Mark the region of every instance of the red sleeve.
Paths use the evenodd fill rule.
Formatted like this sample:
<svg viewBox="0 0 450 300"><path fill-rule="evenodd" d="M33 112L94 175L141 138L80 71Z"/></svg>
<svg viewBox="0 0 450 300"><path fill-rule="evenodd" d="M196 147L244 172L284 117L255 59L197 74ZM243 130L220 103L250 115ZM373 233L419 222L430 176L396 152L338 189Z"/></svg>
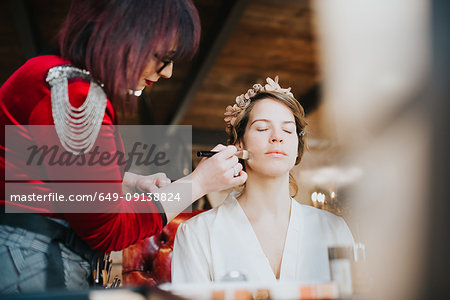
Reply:
<svg viewBox="0 0 450 300"><path fill-rule="evenodd" d="M121 250L136 242L160 231L166 222L165 214L158 202L141 202L137 203L122 201L117 201L114 211L120 213L64 213L63 217L77 234L81 238L93 249L105 252ZM112 128L117 124L115 112L112 104L108 101L105 115L102 124L106 126L106 130L101 129L95 145L101 144L102 149L107 149L108 152L114 153L118 150L124 152L121 140ZM109 165L101 168L87 168L86 173L88 180L94 179L99 182L104 181L106 176L110 188L108 192L122 194L122 187L121 183L123 172L118 165ZM53 124L50 95L48 94L40 100L30 115L29 124ZM89 90L89 83L78 81L69 84L69 98L72 105L76 107L83 103ZM138 213L145 204L145 210L152 213Z"/></svg>

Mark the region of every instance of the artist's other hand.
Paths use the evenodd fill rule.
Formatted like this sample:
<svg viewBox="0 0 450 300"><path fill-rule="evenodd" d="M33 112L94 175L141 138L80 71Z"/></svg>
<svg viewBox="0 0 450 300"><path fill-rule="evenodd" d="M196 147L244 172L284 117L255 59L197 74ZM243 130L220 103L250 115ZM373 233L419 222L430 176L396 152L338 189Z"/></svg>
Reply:
<svg viewBox="0 0 450 300"><path fill-rule="evenodd" d="M145 176L132 173L126 172L123 180L122 185L123 194L130 193L150 192L154 192L160 188L165 186L171 183L171 180L167 177L165 173L157 173L150 175Z"/></svg>

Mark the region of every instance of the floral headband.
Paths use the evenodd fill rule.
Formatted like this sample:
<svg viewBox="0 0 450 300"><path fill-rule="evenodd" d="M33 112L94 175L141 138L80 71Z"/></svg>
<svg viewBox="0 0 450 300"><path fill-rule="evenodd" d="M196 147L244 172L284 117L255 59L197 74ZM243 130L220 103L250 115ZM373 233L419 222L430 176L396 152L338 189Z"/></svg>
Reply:
<svg viewBox="0 0 450 300"><path fill-rule="evenodd" d="M294 97L292 93L290 92L291 88L284 89L280 86L278 82L279 79L277 75L274 80L268 77L266 80L267 83L263 86L260 84L254 84L252 88L248 90L245 94L242 94L236 97L236 103L232 106L227 106L224 120L227 124L227 132L234 126L237 117L239 113L247 108L251 101L251 98L260 93L273 91L285 94L289 96Z"/></svg>

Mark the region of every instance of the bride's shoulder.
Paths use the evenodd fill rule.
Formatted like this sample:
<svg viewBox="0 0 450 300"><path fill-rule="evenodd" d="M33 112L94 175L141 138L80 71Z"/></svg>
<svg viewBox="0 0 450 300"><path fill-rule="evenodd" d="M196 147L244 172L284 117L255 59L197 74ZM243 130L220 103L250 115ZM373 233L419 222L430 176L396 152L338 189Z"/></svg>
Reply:
<svg viewBox="0 0 450 300"><path fill-rule="evenodd" d="M195 224L203 223L208 222L216 213L217 215L217 208L212 208L197 215L189 219L182 223L183 224L187 225L192 226Z"/></svg>
<svg viewBox="0 0 450 300"><path fill-rule="evenodd" d="M221 204L213 208L199 214L191 218L182 224L187 224L190 226L194 226L194 224L202 225L211 225L217 217L227 212L230 208L234 206L236 202L236 199L233 193L230 193Z"/></svg>
<svg viewBox="0 0 450 300"><path fill-rule="evenodd" d="M219 220L223 220L226 216L230 214L230 209L232 210L234 205L236 201L232 195L228 195L223 203L214 208L210 209L195 216L182 223L184 230L209 230L214 227L216 223L224 223Z"/></svg>
<svg viewBox="0 0 450 300"><path fill-rule="evenodd" d="M184 229L195 230L206 229L211 228L211 227L214 223L220 210L221 210L221 206L218 206L218 207L210 209L199 214L187 220L181 224Z"/></svg>
<svg viewBox="0 0 450 300"><path fill-rule="evenodd" d="M322 219L326 219L330 220L337 221L341 219L342 218L328 211L314 207L309 205L301 204L296 201L293 202L297 204L295 204L302 213L305 216L314 217Z"/></svg>

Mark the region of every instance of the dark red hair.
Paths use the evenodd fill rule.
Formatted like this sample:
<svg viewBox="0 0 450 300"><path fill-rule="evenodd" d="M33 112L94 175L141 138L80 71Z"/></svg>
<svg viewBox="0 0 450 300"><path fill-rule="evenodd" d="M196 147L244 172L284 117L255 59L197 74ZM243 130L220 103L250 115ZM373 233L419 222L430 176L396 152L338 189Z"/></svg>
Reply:
<svg viewBox="0 0 450 300"><path fill-rule="evenodd" d="M197 50L200 37L200 23L198 13L191 0L73 0L70 10L58 37L61 56L69 60L76 66L90 71L94 79L102 83L110 100L115 101L124 99L127 94L128 89L136 87L140 76L158 48L160 55L170 51L171 44L175 41L176 51L174 59L185 58L191 58Z"/></svg>

